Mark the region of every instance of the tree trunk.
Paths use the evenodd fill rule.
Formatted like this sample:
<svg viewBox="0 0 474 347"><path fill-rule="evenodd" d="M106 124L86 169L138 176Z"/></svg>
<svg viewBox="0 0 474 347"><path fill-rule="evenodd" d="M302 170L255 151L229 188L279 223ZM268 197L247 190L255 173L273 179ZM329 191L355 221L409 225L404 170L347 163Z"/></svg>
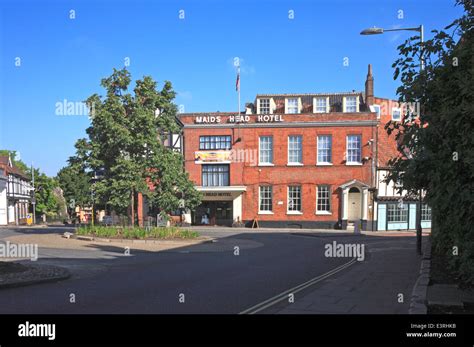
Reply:
<svg viewBox="0 0 474 347"><path fill-rule="evenodd" d="M134 191L132 188L131 195L131 223L132 227L134 227L135 219L135 215L134 198Z"/></svg>

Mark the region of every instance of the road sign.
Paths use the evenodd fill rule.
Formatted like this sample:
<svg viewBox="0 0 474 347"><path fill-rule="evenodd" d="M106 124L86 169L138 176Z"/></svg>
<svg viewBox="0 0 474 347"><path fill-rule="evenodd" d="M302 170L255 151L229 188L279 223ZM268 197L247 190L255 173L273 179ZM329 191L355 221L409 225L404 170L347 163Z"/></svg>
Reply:
<svg viewBox="0 0 474 347"><path fill-rule="evenodd" d="M32 225L33 223L33 218L31 214L27 214L27 219L26 217L27 225Z"/></svg>

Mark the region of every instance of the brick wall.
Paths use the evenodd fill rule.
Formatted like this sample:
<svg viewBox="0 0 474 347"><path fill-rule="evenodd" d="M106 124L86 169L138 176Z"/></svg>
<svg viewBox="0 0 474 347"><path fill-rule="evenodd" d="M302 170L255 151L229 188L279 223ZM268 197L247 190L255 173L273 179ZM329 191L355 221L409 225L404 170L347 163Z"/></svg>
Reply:
<svg viewBox="0 0 474 347"><path fill-rule="evenodd" d="M400 154L397 149L396 131L389 135L384 128L385 124L389 122L392 118L392 108L399 107L399 103L389 99L375 98L374 103L381 106L381 110L380 123L378 129L378 162L379 166L384 167L388 166L388 161L392 158L396 157Z"/></svg>
<svg viewBox="0 0 474 347"><path fill-rule="evenodd" d="M345 164L346 135L362 135L362 158L366 157L373 158L372 148L367 142L375 136L376 128L370 125L342 126L319 126L288 128L261 127L217 128L211 125L201 128L184 128L185 165L190 177L197 185L201 185L201 164L194 164L194 152L199 149L199 137L206 135L231 135L234 142L240 136L241 141L233 146L234 150L243 149L256 151L258 161L258 143L259 136L269 135L273 136L273 167L254 166L250 163L230 163L230 185L247 185L247 190L243 195L243 220L252 220L257 217L261 221L309 221L334 222L340 220L340 185L354 179L372 185L372 160L365 162L360 166L350 166ZM292 122L313 122L375 120L375 114L369 113L352 114L348 113L330 113L332 114L288 115L282 115L290 127ZM332 135L332 166L316 166L317 154L317 135ZM301 135L303 143L303 166L288 166L288 135ZM269 184L273 186L273 215L258 215L258 187L262 184ZM316 188L318 184L331 185L331 215L316 215ZM302 215L287 215L287 189L288 185L302 185ZM190 115L184 115L179 118L184 124L193 124L194 117ZM221 115L221 124L225 124L227 115ZM284 203L278 205L279 200Z"/></svg>

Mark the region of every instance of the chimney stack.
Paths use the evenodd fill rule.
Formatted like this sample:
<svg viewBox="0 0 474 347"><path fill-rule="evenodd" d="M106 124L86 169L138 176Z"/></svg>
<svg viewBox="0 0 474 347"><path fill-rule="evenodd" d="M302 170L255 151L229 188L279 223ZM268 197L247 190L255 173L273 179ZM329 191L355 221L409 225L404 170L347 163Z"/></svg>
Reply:
<svg viewBox="0 0 474 347"><path fill-rule="evenodd" d="M368 66L368 72L365 84L365 92L366 104L369 106L374 104L374 81L372 73L372 67L370 63Z"/></svg>

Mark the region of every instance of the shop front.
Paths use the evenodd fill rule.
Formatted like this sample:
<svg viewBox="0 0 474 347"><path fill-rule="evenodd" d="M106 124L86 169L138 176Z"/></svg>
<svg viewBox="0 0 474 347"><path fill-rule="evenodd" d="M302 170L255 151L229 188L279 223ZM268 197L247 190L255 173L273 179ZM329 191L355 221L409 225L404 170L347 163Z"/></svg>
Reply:
<svg viewBox="0 0 474 347"><path fill-rule="evenodd" d="M196 208L192 215L192 225L228 226L232 226L234 222L241 221L242 211L242 193L246 190L245 186L220 186L216 187L196 187L196 189L202 193L203 197L201 205Z"/></svg>

